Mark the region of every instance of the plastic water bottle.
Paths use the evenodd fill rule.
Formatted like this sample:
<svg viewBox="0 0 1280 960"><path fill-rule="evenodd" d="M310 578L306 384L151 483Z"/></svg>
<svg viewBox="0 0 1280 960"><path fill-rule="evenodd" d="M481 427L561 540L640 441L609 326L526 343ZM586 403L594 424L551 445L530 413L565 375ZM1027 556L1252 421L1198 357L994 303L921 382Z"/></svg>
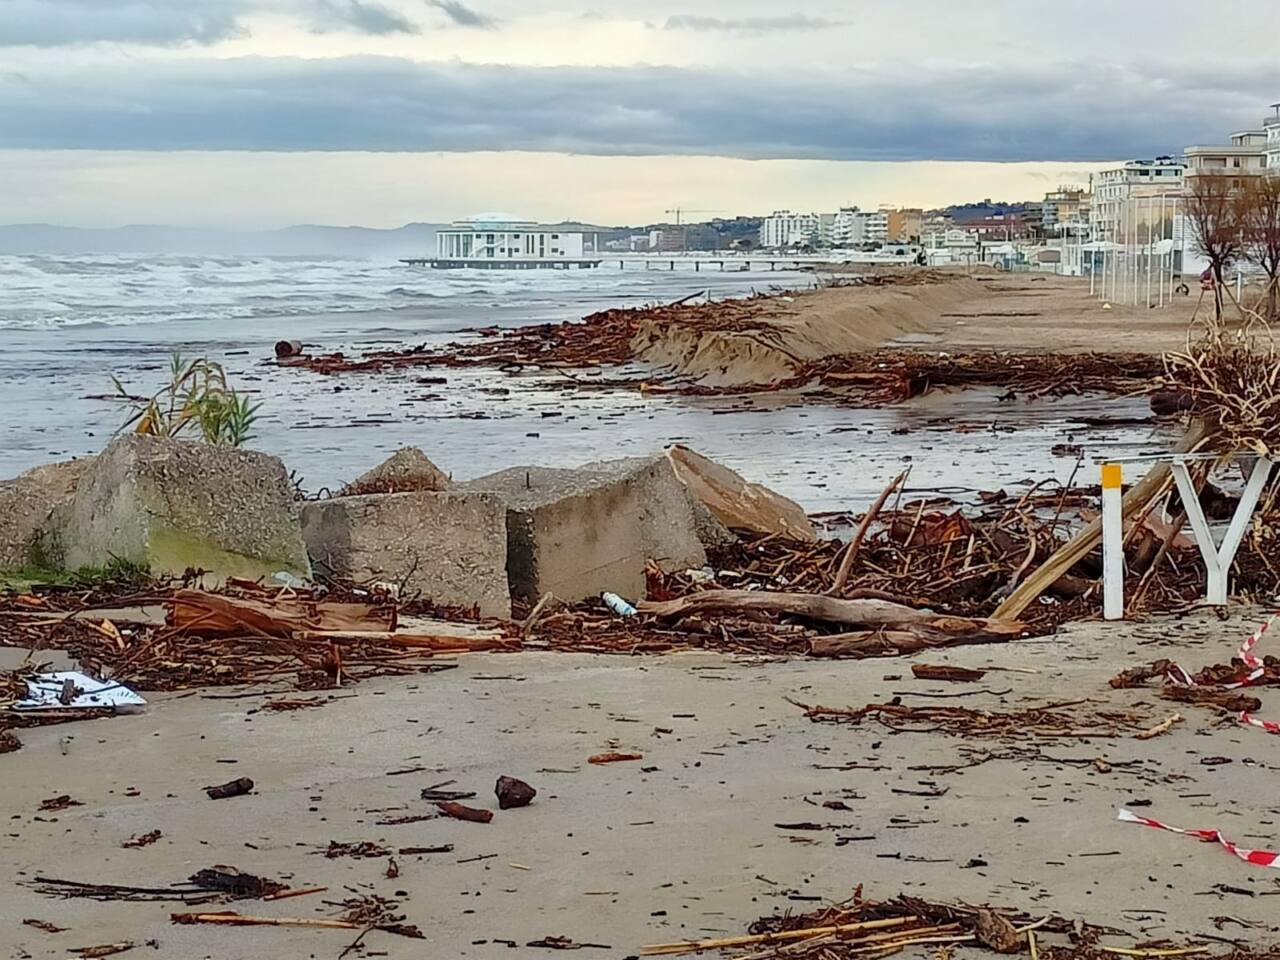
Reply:
<svg viewBox="0 0 1280 960"><path fill-rule="evenodd" d="M609 592L604 592L601 596L602 600L609 609L617 615L621 617L632 617L637 615L637 609L627 601L615 593Z"/></svg>

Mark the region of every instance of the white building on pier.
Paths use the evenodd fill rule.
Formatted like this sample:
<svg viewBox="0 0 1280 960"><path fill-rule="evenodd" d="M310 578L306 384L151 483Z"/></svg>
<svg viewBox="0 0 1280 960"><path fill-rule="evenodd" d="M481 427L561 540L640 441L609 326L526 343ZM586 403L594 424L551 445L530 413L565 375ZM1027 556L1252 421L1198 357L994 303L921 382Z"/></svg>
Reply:
<svg viewBox="0 0 1280 960"><path fill-rule="evenodd" d="M583 260L586 247L585 234L496 214L487 214L458 221L436 233L437 258L442 261L536 261Z"/></svg>

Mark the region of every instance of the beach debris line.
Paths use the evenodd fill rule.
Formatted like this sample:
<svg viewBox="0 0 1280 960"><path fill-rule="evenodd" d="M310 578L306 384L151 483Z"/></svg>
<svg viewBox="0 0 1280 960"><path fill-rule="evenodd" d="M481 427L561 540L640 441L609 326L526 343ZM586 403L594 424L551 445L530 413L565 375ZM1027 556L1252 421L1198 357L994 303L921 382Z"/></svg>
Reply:
<svg viewBox="0 0 1280 960"><path fill-rule="evenodd" d="M648 945L639 950L640 956L672 956L726 948L764 948L749 955L760 958L786 957L801 960L845 960L850 957L883 956L916 944L944 948L949 944L971 943L1000 954L1020 953L1029 948L1034 933L1049 933L1068 936L1086 948L1102 935L1122 932L1066 919L1054 914L1037 917L1006 908L931 901L905 894L882 902L863 898L861 885L850 900L806 914L786 914L763 917L752 924L747 935Z"/></svg>
<svg viewBox="0 0 1280 960"><path fill-rule="evenodd" d="M1034 738L1104 738L1131 737L1147 740L1166 732L1182 718L1175 714L1153 724L1151 718L1131 712L1092 709L1067 713L1065 708L1091 705L1088 699L1057 702L1010 711L1001 711L945 706L908 706L896 696L891 702L867 704L859 708L840 708L806 704L787 698L813 722L859 725L868 720L873 720L896 732L942 732L967 738L988 737L1017 739Z"/></svg>
<svg viewBox="0 0 1280 960"><path fill-rule="evenodd" d="M79 881L42 876L23 882L43 895L59 898L151 902L176 901L192 905L227 900L250 899L265 899L289 890L285 884L242 871L234 867L218 865L197 871L184 883L161 887L148 887Z"/></svg>

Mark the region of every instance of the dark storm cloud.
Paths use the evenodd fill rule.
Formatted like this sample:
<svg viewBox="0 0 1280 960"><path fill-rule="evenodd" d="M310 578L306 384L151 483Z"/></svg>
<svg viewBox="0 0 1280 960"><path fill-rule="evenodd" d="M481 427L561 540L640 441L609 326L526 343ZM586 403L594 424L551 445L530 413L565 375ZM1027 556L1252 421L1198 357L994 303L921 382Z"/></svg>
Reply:
<svg viewBox="0 0 1280 960"><path fill-rule="evenodd" d="M420 32L418 27L400 13L370 0L316 0L311 19L312 29L318 32L346 28L369 35L414 34Z"/></svg>
<svg viewBox="0 0 1280 960"><path fill-rule="evenodd" d="M870 160L1031 160L1094 161L1178 151L1187 143L1212 141L1259 120L1259 90L1280 87L1280 65L1249 63L1214 70L1069 63L1032 68L951 68L889 75L859 68L776 76L762 84L751 72L661 67L527 67L414 62L397 58L353 57L336 59L254 58L133 63L126 66L41 70L28 85L0 79L0 147L27 148L456 151L519 149L609 155L704 154L750 158L804 158Z"/></svg>
<svg viewBox="0 0 1280 960"><path fill-rule="evenodd" d="M471 8L456 0L427 0L428 5L442 11L455 25L464 27L485 29L495 25L495 21L490 17Z"/></svg>
<svg viewBox="0 0 1280 960"><path fill-rule="evenodd" d="M419 32L415 24L395 10L374 0L0 0L0 46L58 47L101 42L127 43L148 46L207 45L249 34L243 19L255 12L285 14L295 18L315 32L353 32L371 35Z"/></svg>
<svg viewBox="0 0 1280 960"><path fill-rule="evenodd" d="M209 44L243 34L239 18L246 10L246 4L236 0L84 0L0 0L0 46L30 45L48 47L95 42L127 42L161 46L185 44Z"/></svg>
<svg viewBox="0 0 1280 960"><path fill-rule="evenodd" d="M756 34L791 31L822 29L841 25L839 21L807 16L803 14L793 14L788 16L727 19L697 15L675 15L668 17L663 26L663 30L687 30L705 32L722 32Z"/></svg>

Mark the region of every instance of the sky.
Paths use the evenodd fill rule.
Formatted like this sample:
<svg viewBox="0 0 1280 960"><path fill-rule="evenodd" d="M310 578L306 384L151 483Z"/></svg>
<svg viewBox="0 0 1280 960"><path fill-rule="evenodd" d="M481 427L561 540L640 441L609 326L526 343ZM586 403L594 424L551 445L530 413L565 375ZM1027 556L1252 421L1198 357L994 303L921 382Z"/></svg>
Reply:
<svg viewBox="0 0 1280 960"><path fill-rule="evenodd" d="M1280 5L1273 0L1231 0L1210 8L1184 0L1075 0L1068 4L1031 0L369 0L0 0L0 222L42 221L89 226L150 222L259 228L306 222L393 226L412 220L447 220L497 208L544 221L571 218L604 223L653 223L678 206L695 218L887 203L928 207L972 199L1027 199L1125 158L1170 153L1256 125L1280 95Z"/></svg>

